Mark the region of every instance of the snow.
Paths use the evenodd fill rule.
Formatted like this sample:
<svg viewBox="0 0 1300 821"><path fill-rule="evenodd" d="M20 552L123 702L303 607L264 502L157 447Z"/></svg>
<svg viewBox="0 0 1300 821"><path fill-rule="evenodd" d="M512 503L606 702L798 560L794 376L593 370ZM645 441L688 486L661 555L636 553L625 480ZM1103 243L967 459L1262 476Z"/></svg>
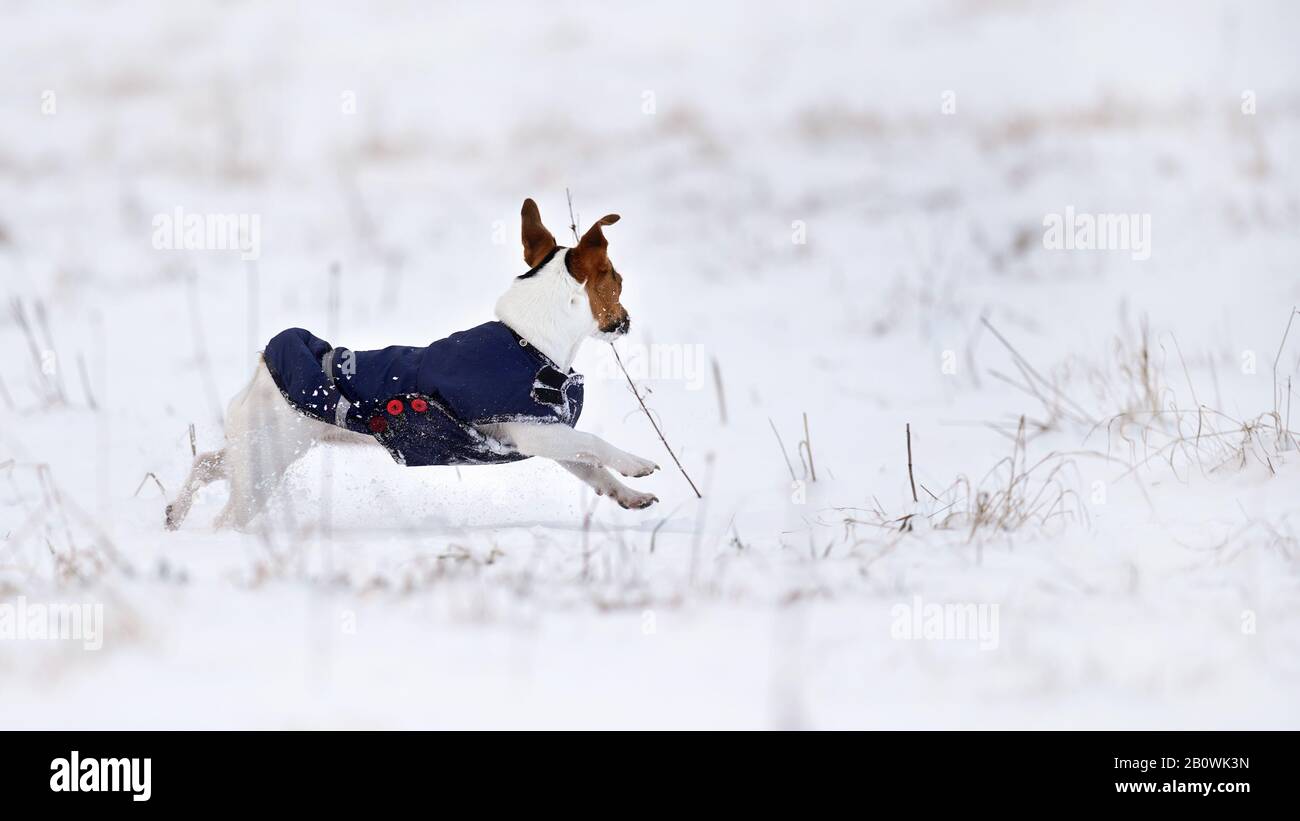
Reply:
<svg viewBox="0 0 1300 821"><path fill-rule="evenodd" d="M1300 457L1267 417L1243 447L1241 425L1275 409L1289 424L1288 378L1300 378L1300 327L1282 339L1300 292L1300 88L1293 4L932 2L883 6L736 4L297 5L121 3L78 10L19 2L0 32L0 266L0 602L102 603L104 643L0 639L0 727L1300 728ZM622 511L550 463L409 470L380 450L317 449L298 465L262 534L213 532L225 486L204 490L181 532L164 531L160 483L173 494L189 469L191 422L201 451L220 446L223 406L248 380L256 350L280 328L300 325L354 350L426 342L483 321L522 262L517 209L531 195L558 239L568 236L567 186L583 229L605 212L623 216L607 233L633 326L619 348L704 500L695 500L600 342L589 342L576 365L588 378L581 427L665 467L629 484L662 500L647 511ZM1072 211L1150 215L1152 255L1043 247L1043 218ZM155 249L152 219L183 213L258 215L261 253ZM996 649L967 637L897 639L895 617L917 603L997 609ZM993 500L1011 486L1023 523L971 527L962 476ZM792 482L806 413L817 482ZM1145 322L1154 398L1143 390L1140 347ZM905 426L910 424L918 503L908 481ZM1056 387L1024 391L1026 363ZM8 305L21 303L36 350Z"/></svg>

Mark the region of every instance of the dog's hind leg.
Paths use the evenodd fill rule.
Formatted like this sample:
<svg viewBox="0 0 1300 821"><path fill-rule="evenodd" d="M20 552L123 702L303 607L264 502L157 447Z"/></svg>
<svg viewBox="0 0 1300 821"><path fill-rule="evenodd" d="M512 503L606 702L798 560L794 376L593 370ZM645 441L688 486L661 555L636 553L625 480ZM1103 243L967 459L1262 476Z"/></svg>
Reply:
<svg viewBox="0 0 1300 821"><path fill-rule="evenodd" d="M200 454L195 457L190 474L176 498L165 509L165 525L168 530L177 530L186 517L192 505L194 493L214 481L225 478L224 451L218 450Z"/></svg>
<svg viewBox="0 0 1300 821"><path fill-rule="evenodd" d="M265 508L289 469L320 437L321 429L330 426L303 416L292 409L279 392L264 365L260 364L248 389L231 403L226 420L227 444L223 461L230 488L230 499L216 522L218 528L227 527L246 530Z"/></svg>

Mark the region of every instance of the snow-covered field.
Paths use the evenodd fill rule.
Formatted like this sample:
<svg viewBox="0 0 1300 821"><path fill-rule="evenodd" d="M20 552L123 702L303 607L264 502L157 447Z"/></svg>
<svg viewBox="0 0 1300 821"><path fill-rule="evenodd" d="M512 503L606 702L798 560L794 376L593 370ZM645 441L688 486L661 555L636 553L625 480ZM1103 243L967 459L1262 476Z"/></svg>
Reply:
<svg viewBox="0 0 1300 821"><path fill-rule="evenodd" d="M1034 3L974 1L929 3L355 4L6 3L0 28L0 452L0 727L646 727L797 728L1300 727L1300 457L1289 409L1300 382L1300 326L1285 331L1300 294L1300 9L1294 3ZM399 468L381 451L316 450L297 467L260 534L213 532L225 485L207 488L179 533L163 530L163 506L189 470L191 423L200 450L219 447L224 403L248 381L256 351L278 329L298 325L352 349L423 343L483 321L522 262L517 209L531 195L561 242L568 235L567 186L582 228L609 211L623 218L607 231L634 324L618 348L703 499L678 474L602 342L583 350L588 400L580 426L666 467L632 484L661 498L649 511L624 511L537 459L494 468ZM257 217L261 253L155 249L153 219L176 210ZM1123 250L1048 249L1044 219L1068 212L1149 218L1149 230ZM102 641L21 639L14 620L60 602L102 613ZM908 425L917 499L908 476Z"/></svg>

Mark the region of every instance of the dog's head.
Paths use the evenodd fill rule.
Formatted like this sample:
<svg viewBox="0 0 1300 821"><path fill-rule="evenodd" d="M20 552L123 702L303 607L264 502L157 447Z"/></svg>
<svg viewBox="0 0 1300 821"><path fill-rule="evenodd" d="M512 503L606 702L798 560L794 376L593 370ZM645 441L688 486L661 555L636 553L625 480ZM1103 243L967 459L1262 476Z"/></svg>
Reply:
<svg viewBox="0 0 1300 821"><path fill-rule="evenodd" d="M631 325L628 312L621 304L622 278L608 257L608 242L603 233L603 226L612 225L620 219L615 213L600 218L582 237L575 247L568 249L563 260L563 267L575 288L564 309L581 314L586 311L591 322L590 335L610 341L626 333ZM532 269L538 266L558 248L555 238L542 222L536 203L530 198L524 201L522 209L522 241L525 261Z"/></svg>

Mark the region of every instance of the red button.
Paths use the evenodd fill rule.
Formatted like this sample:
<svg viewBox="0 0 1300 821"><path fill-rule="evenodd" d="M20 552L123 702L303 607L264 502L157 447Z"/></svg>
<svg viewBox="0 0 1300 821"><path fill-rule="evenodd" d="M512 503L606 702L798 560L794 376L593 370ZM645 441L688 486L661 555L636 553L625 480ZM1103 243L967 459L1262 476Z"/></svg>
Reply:
<svg viewBox="0 0 1300 821"><path fill-rule="evenodd" d="M411 407L415 412L422 413L426 412L428 408L427 401L418 398L411 401Z"/></svg>
<svg viewBox="0 0 1300 821"><path fill-rule="evenodd" d="M393 399L388 402L386 407L389 414L395 416L401 414L404 408L403 403L397 399Z"/></svg>
<svg viewBox="0 0 1300 821"><path fill-rule="evenodd" d="M388 425L387 420L381 416L375 415L369 421L368 426L372 433L382 433L387 430Z"/></svg>

